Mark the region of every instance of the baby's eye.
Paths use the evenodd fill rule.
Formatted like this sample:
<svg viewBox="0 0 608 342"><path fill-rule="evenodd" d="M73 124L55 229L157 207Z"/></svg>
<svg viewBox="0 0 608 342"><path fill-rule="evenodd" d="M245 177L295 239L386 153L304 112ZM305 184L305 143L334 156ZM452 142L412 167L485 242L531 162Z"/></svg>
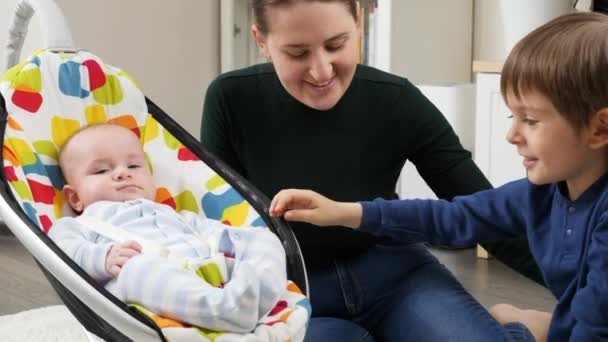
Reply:
<svg viewBox="0 0 608 342"><path fill-rule="evenodd" d="M132 164L127 167L130 169L135 169L141 167L139 164Z"/></svg>
<svg viewBox="0 0 608 342"><path fill-rule="evenodd" d="M99 175L107 173L110 170L106 169L97 169L99 170L95 170L94 173L95 175Z"/></svg>

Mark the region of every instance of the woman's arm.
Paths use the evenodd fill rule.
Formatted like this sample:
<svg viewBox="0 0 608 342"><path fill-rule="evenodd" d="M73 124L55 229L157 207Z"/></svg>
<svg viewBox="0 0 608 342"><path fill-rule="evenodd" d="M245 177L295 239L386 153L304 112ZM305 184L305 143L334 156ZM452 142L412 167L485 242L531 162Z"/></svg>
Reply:
<svg viewBox="0 0 608 342"><path fill-rule="evenodd" d="M232 130L231 122L229 118L229 110L226 99L221 87L222 79L218 78L211 83L208 88L205 96L200 133L200 140L204 148L223 161L228 164L240 174L244 175L243 168L237 157L234 147L233 142L230 138Z"/></svg>

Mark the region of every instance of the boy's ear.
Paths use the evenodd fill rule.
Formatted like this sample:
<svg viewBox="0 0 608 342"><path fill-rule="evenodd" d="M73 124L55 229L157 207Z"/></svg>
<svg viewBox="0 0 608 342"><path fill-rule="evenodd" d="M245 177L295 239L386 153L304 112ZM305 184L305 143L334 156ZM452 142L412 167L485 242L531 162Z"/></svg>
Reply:
<svg viewBox="0 0 608 342"><path fill-rule="evenodd" d="M251 33L253 38L261 52L264 56L266 59L270 60L270 56L266 42L266 38L264 34L257 28L257 25L253 24L251 27Z"/></svg>
<svg viewBox="0 0 608 342"><path fill-rule="evenodd" d="M66 184L63 189L64 196L66 200L70 206L76 213L80 213L83 211L84 207L83 203L81 202L77 192L76 191L71 185L67 184Z"/></svg>
<svg viewBox="0 0 608 342"><path fill-rule="evenodd" d="M608 106L607 108L603 108L596 112L591 121L590 128L589 146L593 149L599 149L604 147L608 145Z"/></svg>

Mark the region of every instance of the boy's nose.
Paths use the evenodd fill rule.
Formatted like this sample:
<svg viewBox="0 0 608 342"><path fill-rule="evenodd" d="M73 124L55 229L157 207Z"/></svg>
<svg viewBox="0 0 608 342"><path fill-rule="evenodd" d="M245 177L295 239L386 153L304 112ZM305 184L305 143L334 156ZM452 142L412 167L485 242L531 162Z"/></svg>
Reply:
<svg viewBox="0 0 608 342"><path fill-rule="evenodd" d="M506 135L506 140L510 143L515 145L521 142L521 137L518 131L518 129L515 122L513 122Z"/></svg>

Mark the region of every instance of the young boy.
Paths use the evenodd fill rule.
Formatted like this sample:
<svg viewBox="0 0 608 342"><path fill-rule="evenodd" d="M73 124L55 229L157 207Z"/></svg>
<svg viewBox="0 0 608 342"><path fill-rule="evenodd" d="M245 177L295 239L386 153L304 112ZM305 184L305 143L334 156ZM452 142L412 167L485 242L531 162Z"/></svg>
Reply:
<svg viewBox="0 0 608 342"><path fill-rule="evenodd" d="M279 239L268 230L251 228L231 228L213 220L203 219L192 213L176 213L171 207L153 202L156 189L141 145L136 135L128 129L117 125L105 124L86 127L70 138L62 148L59 161L66 181L64 191L66 200L79 217L63 217L53 225L49 235L74 261L121 300L139 304L156 313L194 325L215 330L242 333L253 331L258 321L274 307L287 286L285 253ZM117 230L138 240L115 241L99 233L94 226L109 225L110 230ZM154 243L169 251L169 256L177 256L177 260L146 252L146 243ZM196 276L194 272L204 274L208 283ZM190 270L183 268L186 259ZM219 272L224 281L218 281Z"/></svg>
<svg viewBox="0 0 608 342"><path fill-rule="evenodd" d="M319 225L341 225L404 241L425 241L440 245L467 246L473 243L523 236L527 236L534 256L540 267L547 286L559 301L552 315L520 310L510 306L499 306L492 312L500 322L517 320L527 326L537 340L544 340L546 332L550 341L583 341L608 339L608 120L608 16L595 13L577 13L559 17L531 32L514 47L503 67L501 79L501 92L512 114L512 126L507 135L508 141L516 146L527 172L527 178L507 184L499 188L455 198L451 201L416 200L390 201L379 199L370 202L350 203L335 202L309 190L285 190L278 193L271 203L271 216L283 215L287 220L308 222Z"/></svg>

